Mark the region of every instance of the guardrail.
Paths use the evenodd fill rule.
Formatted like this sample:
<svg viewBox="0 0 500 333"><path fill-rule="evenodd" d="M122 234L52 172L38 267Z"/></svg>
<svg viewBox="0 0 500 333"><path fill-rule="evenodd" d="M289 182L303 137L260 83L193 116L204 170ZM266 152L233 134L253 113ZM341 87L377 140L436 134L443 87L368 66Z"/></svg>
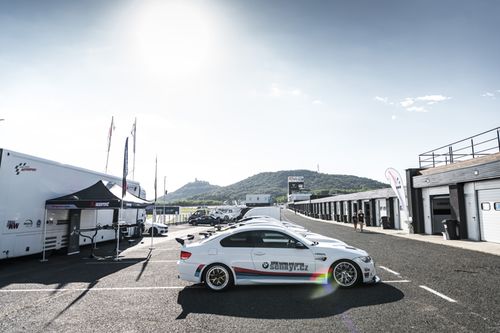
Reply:
<svg viewBox="0 0 500 333"><path fill-rule="evenodd" d="M419 164L420 168L430 168L438 166L446 165L461 161L489 155L500 152L500 126L492 129L462 140L437 148L419 155Z"/></svg>

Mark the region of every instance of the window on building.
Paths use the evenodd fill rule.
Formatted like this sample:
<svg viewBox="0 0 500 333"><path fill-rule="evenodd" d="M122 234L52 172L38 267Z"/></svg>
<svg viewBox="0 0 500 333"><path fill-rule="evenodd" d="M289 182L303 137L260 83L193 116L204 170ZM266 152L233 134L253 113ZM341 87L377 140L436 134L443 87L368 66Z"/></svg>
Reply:
<svg viewBox="0 0 500 333"><path fill-rule="evenodd" d="M496 211L500 211L500 202L495 202L494 204L494 208Z"/></svg>
<svg viewBox="0 0 500 333"><path fill-rule="evenodd" d="M481 210L485 211L489 211L491 209L490 204L489 202L485 202L481 203Z"/></svg>

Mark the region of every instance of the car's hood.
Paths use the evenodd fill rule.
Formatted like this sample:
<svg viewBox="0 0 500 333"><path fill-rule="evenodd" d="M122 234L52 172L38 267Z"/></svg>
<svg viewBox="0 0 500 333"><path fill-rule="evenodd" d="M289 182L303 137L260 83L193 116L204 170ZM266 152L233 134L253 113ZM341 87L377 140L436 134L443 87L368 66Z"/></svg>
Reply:
<svg viewBox="0 0 500 333"><path fill-rule="evenodd" d="M303 236L310 240L315 241L322 243L332 243L340 245L347 245L346 243L340 240L333 238L325 236L318 234L312 233L308 233Z"/></svg>
<svg viewBox="0 0 500 333"><path fill-rule="evenodd" d="M329 242L324 242L318 241L317 244L311 247L315 252L322 251L329 253L342 253L347 256L349 255L353 258L361 256L368 256L367 252L361 249L356 248L348 245L344 243L344 244Z"/></svg>

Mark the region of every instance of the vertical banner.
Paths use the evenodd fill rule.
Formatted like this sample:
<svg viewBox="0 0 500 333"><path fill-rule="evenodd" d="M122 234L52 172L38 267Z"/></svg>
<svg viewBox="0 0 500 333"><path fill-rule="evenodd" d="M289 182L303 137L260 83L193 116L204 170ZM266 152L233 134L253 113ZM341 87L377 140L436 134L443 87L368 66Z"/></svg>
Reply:
<svg viewBox="0 0 500 333"><path fill-rule="evenodd" d="M397 196L399 200L401 207L399 208L403 208L405 213L406 213L408 219L410 218L409 216L409 212L407 204L405 189L404 188L401 177L398 171L392 168L388 168L385 172L385 176L386 178L390 183L391 187Z"/></svg>
<svg viewBox="0 0 500 333"><path fill-rule="evenodd" d="M133 141L133 162L132 177L133 181L135 178L135 163L136 145L136 133L137 119L135 118L131 133Z"/></svg>
<svg viewBox="0 0 500 333"><path fill-rule="evenodd" d="M155 163L155 177L154 184L155 198L154 202L156 203L157 199L157 158L156 156Z"/></svg>
<svg viewBox="0 0 500 333"><path fill-rule="evenodd" d="M108 133L108 137L107 154L105 170L105 173L107 173L109 157L110 148L112 139L112 135L115 128L114 123L114 116L112 116L112 119L110 127Z"/></svg>
<svg viewBox="0 0 500 333"><path fill-rule="evenodd" d="M123 170L122 187L122 198L126 196L125 195L127 190L127 182L126 178L128 174L128 136L125 143L124 156Z"/></svg>

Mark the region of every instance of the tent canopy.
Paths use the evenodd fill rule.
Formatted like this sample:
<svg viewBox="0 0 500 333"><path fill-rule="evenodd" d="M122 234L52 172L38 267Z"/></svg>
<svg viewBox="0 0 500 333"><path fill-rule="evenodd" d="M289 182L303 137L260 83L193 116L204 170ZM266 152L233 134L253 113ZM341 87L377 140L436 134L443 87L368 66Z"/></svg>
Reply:
<svg viewBox="0 0 500 333"><path fill-rule="evenodd" d="M114 183L100 180L91 186L71 194L52 199L46 201L46 209L108 209L121 208L121 201L122 187ZM153 203L145 200L144 200L126 191L126 195L123 199L123 208L145 208Z"/></svg>

